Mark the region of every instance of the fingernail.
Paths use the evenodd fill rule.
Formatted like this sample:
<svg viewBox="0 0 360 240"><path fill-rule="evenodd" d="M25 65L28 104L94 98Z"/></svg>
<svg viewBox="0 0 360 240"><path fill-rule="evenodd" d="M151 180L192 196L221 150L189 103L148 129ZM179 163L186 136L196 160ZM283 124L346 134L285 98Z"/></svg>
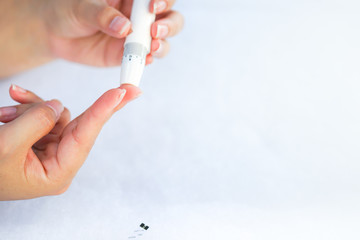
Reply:
<svg viewBox="0 0 360 240"><path fill-rule="evenodd" d="M152 53L153 56L156 57L160 57L162 54L163 48L163 44L162 46L161 42L159 42L159 46L157 50Z"/></svg>
<svg viewBox="0 0 360 240"><path fill-rule="evenodd" d="M166 9L167 5L166 1L157 1L159 2L155 2L153 7L154 11L154 13L160 13L164 11Z"/></svg>
<svg viewBox="0 0 360 240"><path fill-rule="evenodd" d="M126 94L126 90L124 89L120 89L118 97L114 107L115 108L121 103L124 98Z"/></svg>
<svg viewBox="0 0 360 240"><path fill-rule="evenodd" d="M130 27L131 23L128 19L124 18L125 17L116 16L112 21L109 26L109 27L112 31L117 32L121 35L130 31Z"/></svg>
<svg viewBox="0 0 360 240"><path fill-rule="evenodd" d="M13 91L16 91L22 93L27 93L27 90L24 89L14 84L12 84L11 87Z"/></svg>
<svg viewBox="0 0 360 240"><path fill-rule="evenodd" d="M156 52L160 47L160 41L158 40L153 40L151 44L151 52Z"/></svg>
<svg viewBox="0 0 360 240"><path fill-rule="evenodd" d="M169 33L169 29L167 25L158 24L157 26L157 30L156 37L158 39L163 39L167 37Z"/></svg>
<svg viewBox="0 0 360 240"><path fill-rule="evenodd" d="M0 117L6 117L11 116L15 114L16 114L17 110L16 107L2 107L4 108L0 108Z"/></svg>
<svg viewBox="0 0 360 240"><path fill-rule="evenodd" d="M56 121L60 118L61 114L64 110L64 107L59 101L55 100L50 100L52 101L48 101L47 100L46 105L49 107L53 110L56 115Z"/></svg>

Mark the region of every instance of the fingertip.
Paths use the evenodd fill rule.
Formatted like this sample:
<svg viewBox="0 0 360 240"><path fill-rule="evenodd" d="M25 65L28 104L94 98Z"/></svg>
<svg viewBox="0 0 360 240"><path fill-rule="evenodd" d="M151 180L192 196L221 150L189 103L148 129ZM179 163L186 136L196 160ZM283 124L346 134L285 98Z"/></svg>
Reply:
<svg viewBox="0 0 360 240"><path fill-rule="evenodd" d="M126 89L114 88L116 89L111 89L106 92L93 104L92 108L96 109L100 109L101 111L105 110L107 112L111 113L113 109L115 109L123 100L126 94Z"/></svg>
<svg viewBox="0 0 360 240"><path fill-rule="evenodd" d="M108 5L105 1L83 1L82 7L79 8L78 13L79 19L84 22L93 27L115 38L122 38L128 35L131 29L131 23L129 19L121 12L117 9Z"/></svg>
<svg viewBox="0 0 360 240"><path fill-rule="evenodd" d="M161 42L159 40L155 39L151 42L151 53L153 53L159 50L160 46L161 46Z"/></svg>
<svg viewBox="0 0 360 240"><path fill-rule="evenodd" d="M92 114L96 118L102 119L104 118L106 119L111 116L114 112L118 110L128 102L132 94L130 89L130 95L128 94L129 88L125 87L123 88L119 88L111 89L104 93L89 109Z"/></svg>
<svg viewBox="0 0 360 240"><path fill-rule="evenodd" d="M17 85L13 84L12 83L9 90L14 92L23 93L23 94L27 93L27 90L24 89Z"/></svg>
<svg viewBox="0 0 360 240"><path fill-rule="evenodd" d="M109 27L110 31L113 33L114 37L122 38L127 36L128 35L132 32L130 19L128 19L124 16L117 16L110 22Z"/></svg>
<svg viewBox="0 0 360 240"><path fill-rule="evenodd" d="M9 93L11 97L14 97L23 95L27 93L27 90L24 89L14 84L11 84L10 88L9 89Z"/></svg>
<svg viewBox="0 0 360 240"><path fill-rule="evenodd" d="M58 121L61 115L64 110L64 107L62 103L58 100L53 100L45 102L45 105L52 109L56 117L56 121Z"/></svg>
<svg viewBox="0 0 360 240"><path fill-rule="evenodd" d="M14 89L13 85L11 85L9 89L9 94L12 99L16 101L18 100L18 97L15 90Z"/></svg>
<svg viewBox="0 0 360 240"><path fill-rule="evenodd" d="M153 25L151 32L153 38L162 39L163 39L177 35L184 27L184 18L182 14L176 11L172 11L164 17L158 19Z"/></svg>
<svg viewBox="0 0 360 240"><path fill-rule="evenodd" d="M154 7L155 0L151 0L153 1L150 1L150 7L149 5L150 9L149 9L151 13L155 13L155 7L154 9L155 5Z"/></svg>
<svg viewBox="0 0 360 240"><path fill-rule="evenodd" d="M11 84L9 88L9 92L10 94L14 92L15 92L15 88L16 88L14 84Z"/></svg>
<svg viewBox="0 0 360 240"><path fill-rule="evenodd" d="M128 103L134 100L142 95L142 92L140 88L136 86L129 84L122 84L119 89L123 89L126 90L126 93L123 99L120 104L116 107L116 111L120 109L126 105Z"/></svg>
<svg viewBox="0 0 360 240"><path fill-rule="evenodd" d="M28 90L26 90L16 85L12 84L9 89L9 94L12 99L19 103L24 104L40 102L44 101L42 99L32 92Z"/></svg>
<svg viewBox="0 0 360 240"><path fill-rule="evenodd" d="M140 88L134 85L130 84L122 84L119 89L122 89L126 90L126 94L125 96L127 100L132 99L134 99L138 97L142 94L142 92Z"/></svg>
<svg viewBox="0 0 360 240"><path fill-rule="evenodd" d="M152 1L152 2L150 6L150 10L152 13L159 14L165 12L169 7L168 1L162 0L156 0Z"/></svg>
<svg viewBox="0 0 360 240"><path fill-rule="evenodd" d="M0 110L0 122L6 123L11 121L15 119L16 118L17 108L13 106L9 106L11 107L1 107Z"/></svg>
<svg viewBox="0 0 360 240"><path fill-rule="evenodd" d="M170 49L170 46L168 42L164 40L156 40L158 41L154 41L154 45L151 53L153 57L158 58L162 58L167 55Z"/></svg>
<svg viewBox="0 0 360 240"><path fill-rule="evenodd" d="M151 34L154 39L164 39L168 37L171 31L171 30L167 21L166 20L162 20L157 22L156 22L152 25Z"/></svg>
<svg viewBox="0 0 360 240"><path fill-rule="evenodd" d="M12 99L18 102L22 103L24 102L24 98L26 98L28 91L12 83L9 89L9 94Z"/></svg>
<svg viewBox="0 0 360 240"><path fill-rule="evenodd" d="M152 64L154 60L152 55L150 53L146 58L146 65Z"/></svg>
<svg viewBox="0 0 360 240"><path fill-rule="evenodd" d="M151 34L152 38L156 38L157 34L157 23L156 22L152 24L151 29Z"/></svg>

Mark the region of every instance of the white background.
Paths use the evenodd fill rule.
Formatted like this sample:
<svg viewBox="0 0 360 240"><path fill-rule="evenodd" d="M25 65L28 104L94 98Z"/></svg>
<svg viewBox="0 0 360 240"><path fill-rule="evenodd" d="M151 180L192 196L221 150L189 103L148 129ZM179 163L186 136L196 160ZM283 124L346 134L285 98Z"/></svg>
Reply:
<svg viewBox="0 0 360 240"><path fill-rule="evenodd" d="M147 68L142 84L144 95L114 116L104 128L86 162L66 194L56 197L47 197L31 200L0 203L0 240L128 239L141 222L151 227L140 239L159 240L197 240L314 239L360 239L360 206L360 152L360 4L356 1L340 0L316 1L212 0L180 1L175 7L186 16L186 27L181 35L171 40L172 50L169 56ZM97 69L59 61L0 82L0 100L2 106L13 104L6 92L12 82L33 91L46 99L59 98L76 117L105 91L118 85L120 69Z"/></svg>

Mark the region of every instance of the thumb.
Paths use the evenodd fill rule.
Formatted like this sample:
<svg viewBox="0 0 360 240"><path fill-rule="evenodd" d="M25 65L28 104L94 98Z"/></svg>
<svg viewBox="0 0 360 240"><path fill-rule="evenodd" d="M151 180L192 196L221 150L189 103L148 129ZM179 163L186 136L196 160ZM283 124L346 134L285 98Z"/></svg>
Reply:
<svg viewBox="0 0 360 240"><path fill-rule="evenodd" d="M123 15L120 11L110 6L104 1L92 1L88 0L81 4L78 11L79 16L77 16L81 21L109 35L118 38L122 38L128 35L130 31L131 27L131 23L129 19Z"/></svg>
<svg viewBox="0 0 360 240"><path fill-rule="evenodd" d="M52 130L64 109L63 105L57 100L49 101L37 104L33 107L24 112L23 114L11 122L6 124L5 125L2 132L5 136L8 136L8 144L15 149L19 147L23 147L30 148L38 141Z"/></svg>

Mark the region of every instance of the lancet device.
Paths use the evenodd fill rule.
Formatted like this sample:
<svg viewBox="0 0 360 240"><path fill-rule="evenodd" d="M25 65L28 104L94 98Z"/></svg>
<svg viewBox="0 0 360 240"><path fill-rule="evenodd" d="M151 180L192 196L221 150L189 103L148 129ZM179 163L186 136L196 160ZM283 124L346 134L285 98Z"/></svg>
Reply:
<svg viewBox="0 0 360 240"><path fill-rule="evenodd" d="M155 14L150 13L150 0L134 0L132 10L131 16L132 28L133 32L127 37L124 46L124 51L121 70L121 84L131 84L137 86L139 86L143 73L146 61L146 56L150 53L151 43L152 38L151 35L151 26L155 19Z"/></svg>

